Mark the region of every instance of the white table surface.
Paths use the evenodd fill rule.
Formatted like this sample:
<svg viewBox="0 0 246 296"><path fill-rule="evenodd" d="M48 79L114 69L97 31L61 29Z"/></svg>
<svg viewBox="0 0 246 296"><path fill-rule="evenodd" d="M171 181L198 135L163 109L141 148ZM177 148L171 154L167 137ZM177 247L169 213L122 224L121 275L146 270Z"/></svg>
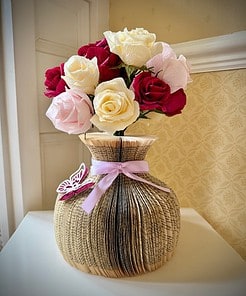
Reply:
<svg viewBox="0 0 246 296"><path fill-rule="evenodd" d="M219 296L234 295L232 296L246 295L246 263L213 229L197 212L190 208L181 208L181 230L179 242L174 255L171 260L158 270L141 276L117 279L106 278L81 272L65 262L57 247L54 236L53 223L53 211L45 211L29 212L25 217L16 231L0 253L0 296L7 296L95 296L114 296L149 295L153 296L164 295L190 295L199 295Z"/></svg>

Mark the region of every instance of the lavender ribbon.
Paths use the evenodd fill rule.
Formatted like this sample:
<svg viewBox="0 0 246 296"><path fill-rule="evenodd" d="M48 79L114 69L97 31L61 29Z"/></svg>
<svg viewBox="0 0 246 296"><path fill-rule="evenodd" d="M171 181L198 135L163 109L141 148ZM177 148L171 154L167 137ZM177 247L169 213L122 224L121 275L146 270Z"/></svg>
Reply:
<svg viewBox="0 0 246 296"><path fill-rule="evenodd" d="M134 174L139 173L149 172L148 162L143 160L139 161L115 162L97 161L99 160L92 159L91 175L97 175L106 174L95 186L88 196L82 204L82 208L89 214L95 206L101 197L106 191L110 186L119 174L121 173L132 179L148 184L166 192L170 192L170 189L160 186L144 179Z"/></svg>

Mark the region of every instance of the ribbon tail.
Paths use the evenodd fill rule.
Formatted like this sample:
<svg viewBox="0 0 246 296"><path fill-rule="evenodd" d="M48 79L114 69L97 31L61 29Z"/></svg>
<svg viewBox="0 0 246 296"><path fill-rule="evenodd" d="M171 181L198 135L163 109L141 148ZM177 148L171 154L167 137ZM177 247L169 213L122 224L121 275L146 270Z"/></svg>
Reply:
<svg viewBox="0 0 246 296"><path fill-rule="evenodd" d="M159 189L160 190L170 193L171 191L170 189L162 186L160 186L147 180L145 180L145 179L138 176L134 174L132 174L128 172L124 172L124 174L130 178L135 180L138 181L142 182L155 187Z"/></svg>
<svg viewBox="0 0 246 296"><path fill-rule="evenodd" d="M113 182L116 178L118 176L118 172L114 172L116 173L111 173L102 178L96 185L87 197L82 204L82 208L89 214L90 214L92 210L100 199L102 195L103 195Z"/></svg>
<svg viewBox="0 0 246 296"><path fill-rule="evenodd" d="M99 184L96 185L96 186L87 197L82 204L82 208L89 214L95 206L99 200L101 196L103 193L99 186Z"/></svg>

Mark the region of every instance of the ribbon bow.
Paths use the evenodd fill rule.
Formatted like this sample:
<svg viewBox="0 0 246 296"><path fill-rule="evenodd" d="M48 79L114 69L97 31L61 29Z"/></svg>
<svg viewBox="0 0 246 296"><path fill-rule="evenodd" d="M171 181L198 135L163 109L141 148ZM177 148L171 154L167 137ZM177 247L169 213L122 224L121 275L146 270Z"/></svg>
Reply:
<svg viewBox="0 0 246 296"><path fill-rule="evenodd" d="M95 175L106 174L95 186L86 199L82 204L82 208L89 214L92 210L101 197L106 191L110 186L119 174L121 173L132 179L151 185L161 190L166 192L170 192L170 189L160 186L144 179L134 174L139 173L149 172L148 162L143 160L139 161L115 162L98 161L92 158L91 175Z"/></svg>

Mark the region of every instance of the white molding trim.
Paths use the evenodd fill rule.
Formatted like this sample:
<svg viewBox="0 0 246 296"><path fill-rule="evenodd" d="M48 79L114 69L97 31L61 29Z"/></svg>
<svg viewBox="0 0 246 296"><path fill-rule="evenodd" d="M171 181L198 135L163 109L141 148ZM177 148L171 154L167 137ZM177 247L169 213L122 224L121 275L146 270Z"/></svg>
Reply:
<svg viewBox="0 0 246 296"><path fill-rule="evenodd" d="M15 103L17 108L16 113L9 114L9 121L17 120L17 127L15 133L9 133L11 137L18 139L19 148L15 145L9 145L16 153L20 155L20 172L21 182L16 182L12 184L13 189L17 190L16 194L22 204L22 217L18 218L18 223L28 211L42 209L41 165L40 158L40 149L38 117L37 87L36 74L35 36L35 28L34 0L25 0L25 6L22 1L14 0L11 1L12 9L13 34L14 60L14 80L9 81L15 81L16 86L15 95L12 99ZM14 200L14 207L20 207ZM8 89L12 89L12 84L10 84ZM28 73L28 76L23 74Z"/></svg>
<svg viewBox="0 0 246 296"><path fill-rule="evenodd" d="M3 45L3 60L5 61L3 64L3 81L0 82L4 93L4 102L6 110L5 118L6 124L5 136L7 153L10 161L6 163L6 157L4 160L4 170L9 172L9 177L10 179L7 186L7 180L5 179L5 185L10 193L5 195L6 201L6 208L8 212L4 215L8 218L9 225L14 225L15 227L20 223L24 216L23 184L21 168L21 162L20 133L19 135L20 126L18 119L17 89L16 80L15 58L14 47L14 34L12 24L12 8L10 0L5 0L1 2L2 31ZM13 202L13 209L9 209L8 205Z"/></svg>
<svg viewBox="0 0 246 296"><path fill-rule="evenodd" d="M95 42L95 41L103 38L103 32L108 30L109 28L109 0L89 0L90 6L90 40L91 42Z"/></svg>
<svg viewBox="0 0 246 296"><path fill-rule="evenodd" d="M37 38L39 39L36 39L35 44L36 50L40 52L45 53L51 54L55 56L65 57L66 58L73 55L74 54L76 54L77 50L77 48L76 48L62 44L60 44L47 40L41 38Z"/></svg>
<svg viewBox="0 0 246 296"><path fill-rule="evenodd" d="M231 34L197 40L181 43L171 45L176 54L179 55L181 54L185 56L189 63L191 67L191 73L209 72L236 69L246 68L246 31L239 31Z"/></svg>
<svg viewBox="0 0 246 296"><path fill-rule="evenodd" d="M6 243L10 236L10 229L9 225L10 221L8 213L8 205L7 198L8 200L7 187L7 178L5 172L4 155L4 151L3 153L4 147L3 141L2 124L2 118L1 117L0 119L0 186L1 190L0 205L0 251L2 248ZM3 114L0 114L0 118L2 115Z"/></svg>
<svg viewBox="0 0 246 296"><path fill-rule="evenodd" d="M109 29L109 0L88 0L90 7L90 29L89 27L90 33L90 42L93 42L103 38L103 32ZM45 53L51 54L55 56L66 57L66 58L72 55L77 53L78 47L74 47L61 44L40 38L35 40L36 50L40 52ZM82 43L77 45L82 46Z"/></svg>

